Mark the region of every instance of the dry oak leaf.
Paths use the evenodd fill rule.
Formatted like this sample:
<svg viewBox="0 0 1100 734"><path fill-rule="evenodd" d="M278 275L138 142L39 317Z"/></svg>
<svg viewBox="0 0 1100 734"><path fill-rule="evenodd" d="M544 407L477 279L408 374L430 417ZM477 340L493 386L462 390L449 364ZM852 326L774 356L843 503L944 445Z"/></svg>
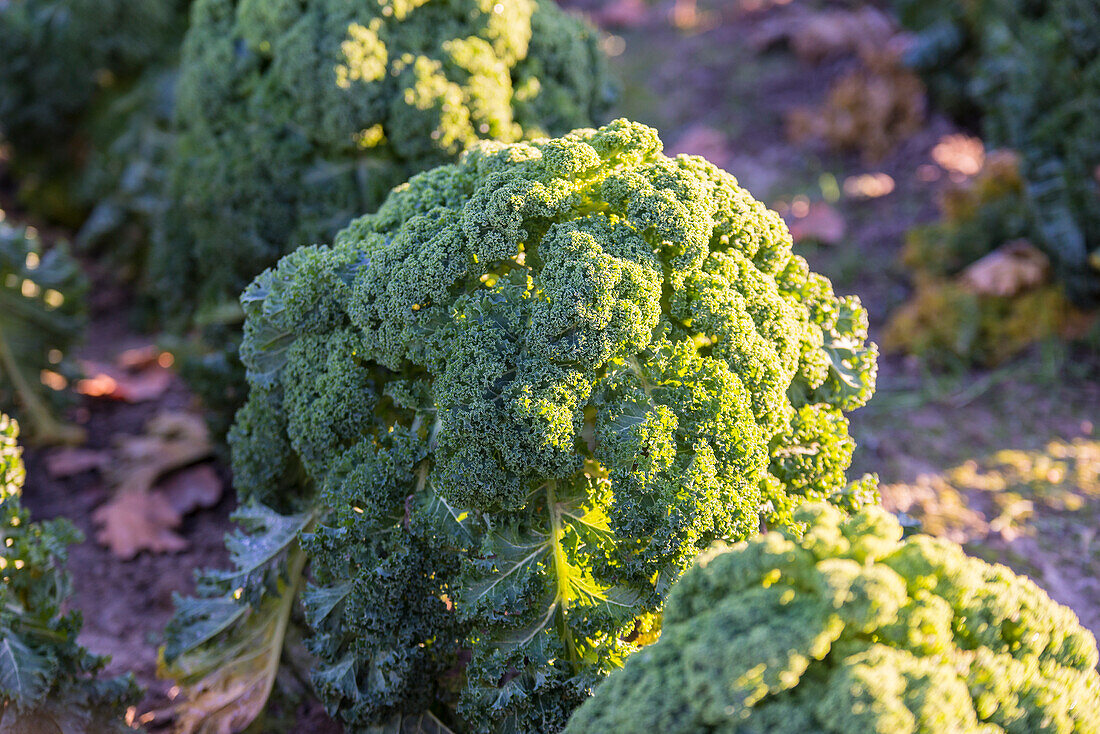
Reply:
<svg viewBox="0 0 1100 734"><path fill-rule="evenodd" d="M72 448L63 448L47 454L46 467L48 475L52 478L59 479L74 476L89 471L102 469L110 463L110 456L107 451L90 449Z"/></svg>
<svg viewBox="0 0 1100 734"><path fill-rule="evenodd" d="M202 464L179 470L158 484L157 488L177 512L185 515L198 510L212 507L220 501L224 484L209 464Z"/></svg>
<svg viewBox="0 0 1100 734"><path fill-rule="evenodd" d="M885 158L899 144L918 132L924 123L926 102L925 88L917 75L902 65L896 53L887 49L861 53L862 66L837 79L830 87L825 102L819 107L797 107L788 112L786 118L787 135L792 142L799 143L809 139L822 139L833 149L860 151L865 162L872 163Z"/></svg>
<svg viewBox="0 0 1100 734"><path fill-rule="evenodd" d="M147 423L144 435L117 438L115 460L106 470L106 480L115 490L114 496L93 513L93 519L100 528L96 535L97 541L108 547L120 558L129 559L141 551L166 552L180 550L186 546L186 541L174 533L184 514L176 505L195 505L194 499L176 497L175 502L164 494L154 492L154 486L164 476L210 457L213 449L205 423L200 417L183 412L166 412L157 415Z"/></svg>
<svg viewBox="0 0 1100 734"><path fill-rule="evenodd" d="M816 63L827 57L847 55L872 48L880 48L888 44L895 35L896 29L890 18L880 10L870 7L854 10L839 9L820 11L806 11L800 6L792 6L789 10L764 22L753 32L750 41L757 50L763 50L785 41L797 57L806 63Z"/></svg>
<svg viewBox="0 0 1100 734"><path fill-rule="evenodd" d="M155 366L170 367L174 362L174 356L170 353L162 350L157 346L153 344L125 350L117 355L113 363L120 368L130 370L145 370Z"/></svg>
<svg viewBox="0 0 1100 734"><path fill-rule="evenodd" d="M977 294L1005 297L1010 297L1040 285L1046 281L1049 271L1049 259L1030 242L1020 239L1005 244L968 266L959 276L962 283Z"/></svg>
<svg viewBox="0 0 1100 734"><path fill-rule="evenodd" d="M109 548L116 557L125 560L133 559L140 551L147 550L155 553L176 552L186 549L189 543L174 531L182 523L182 516L164 496L156 493L131 490L119 492L93 512L93 520L99 527L95 537L99 543Z"/></svg>
<svg viewBox="0 0 1100 734"><path fill-rule="evenodd" d="M118 370L112 367L86 362L84 366L86 373L93 376L78 381L76 391L86 396L107 398L132 403L146 402L155 400L163 395L171 385L173 378L172 371L158 365L133 373L126 370Z"/></svg>

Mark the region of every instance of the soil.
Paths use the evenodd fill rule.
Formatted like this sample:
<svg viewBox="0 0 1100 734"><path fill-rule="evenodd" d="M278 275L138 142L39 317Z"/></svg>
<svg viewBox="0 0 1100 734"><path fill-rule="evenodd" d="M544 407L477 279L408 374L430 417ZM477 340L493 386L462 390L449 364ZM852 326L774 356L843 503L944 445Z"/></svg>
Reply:
<svg viewBox="0 0 1100 734"><path fill-rule="evenodd" d="M623 98L614 113L655 124L671 149L704 126L721 134L712 155L757 196L781 211L799 196L820 201L826 184L866 173L887 174L896 184L891 194L875 198L841 197L834 205L847 224L847 234L837 245L799 246L814 268L831 277L839 293L857 293L871 312L873 337L910 289L898 258L907 229L936 215L936 193L947 179L925 180L932 146L957 128L934 113L919 132L898 146L886 159L870 164L853 153L836 153L814 144L791 144L784 133L783 115L795 106L820 104L831 80L859 63L851 53L810 65L781 46L757 50L751 41L768 23L812 3L798 0L769 7L761 0L699 0L704 21L692 29L676 29L668 21L672 0L648 5L641 20L626 27L609 27L605 47L614 52L613 65L623 81ZM852 418L852 431L860 445L854 470L879 472L888 496L966 462L1005 449L1042 453L1052 440L1095 441L1100 414L1100 355L1058 347L1036 350L1001 370L932 374L907 357L887 356L881 359L878 396ZM191 592L193 569L225 562L223 542L234 503L229 492L216 507L191 514L180 531L190 545L184 552L119 560L95 542L89 515L108 496L95 472L56 481L44 470L48 450L28 449L26 501L35 518L70 517L89 538L70 551L75 590L71 603L84 613L83 643L96 652L112 655L109 672L133 671L149 692L138 713L162 711L169 703L169 685L155 678L156 650L172 608L172 594ZM1066 534L1093 528L1100 513L1100 498L1083 492L1085 508L1071 513L1037 504L1016 535L977 531L966 536L972 550L1031 574L1058 599L1072 606L1094 631L1100 631L1100 595L1087 580L1098 577L1097 549L1058 542ZM117 436L139 433L147 420L162 409L199 410L179 380L158 401L134 404L84 397L71 416L87 428L90 448L107 448ZM106 362L125 349L156 340L133 329L136 309L128 292L101 273L93 302L93 318L83 357ZM293 731L314 733L340 730L312 703L299 710ZM562 3L592 13L612 4L598 0L576 0ZM20 218L8 185L0 200L9 217ZM991 512L976 496L961 493L978 514ZM214 464L228 486L231 478L224 463ZM67 234L46 229L47 237Z"/></svg>

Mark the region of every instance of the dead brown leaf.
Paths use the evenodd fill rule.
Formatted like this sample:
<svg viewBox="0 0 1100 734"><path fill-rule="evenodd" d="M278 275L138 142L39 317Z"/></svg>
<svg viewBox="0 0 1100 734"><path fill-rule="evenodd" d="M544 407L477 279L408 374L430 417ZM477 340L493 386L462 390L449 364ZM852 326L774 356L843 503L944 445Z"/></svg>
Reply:
<svg viewBox="0 0 1100 734"><path fill-rule="evenodd" d="M731 156L727 136L717 129L701 124L694 124L687 128L668 150L668 155L673 156L680 154L696 155L701 156L718 166L725 168Z"/></svg>
<svg viewBox="0 0 1100 734"><path fill-rule="evenodd" d="M184 469L174 473L160 483L156 489L161 492L176 511L183 515L202 509L212 507L220 501L224 484L209 464L202 464Z"/></svg>
<svg viewBox="0 0 1100 734"><path fill-rule="evenodd" d="M1040 285L1046 281L1050 266L1048 257L1029 242L1021 239L1007 243L968 266L960 275L961 282L978 294L1005 297L1010 297Z"/></svg>
<svg viewBox="0 0 1100 734"><path fill-rule="evenodd" d="M121 491L133 490L149 491L160 478L170 472L195 463L210 456L213 449L205 423L201 417L183 412L164 412L149 421L143 435L121 437L116 441L117 459L108 474L109 481Z"/></svg>
<svg viewBox="0 0 1100 734"><path fill-rule="evenodd" d="M920 79L900 62L895 53L887 51L861 53L865 65L840 78L831 86L824 104L818 108L798 107L789 113L786 120L788 137L796 143L811 139L822 139L835 149L860 151L867 162L875 162L885 157L900 143L919 131L925 119L925 89Z"/></svg>
<svg viewBox="0 0 1100 734"><path fill-rule="evenodd" d="M640 26L648 21L649 9L643 0L613 0L599 10L593 12L592 16L596 23L602 27L617 28L632 28Z"/></svg>
<svg viewBox="0 0 1100 734"><path fill-rule="evenodd" d="M669 19L674 27L684 32L700 32L714 27L719 22L715 12L701 11L698 6L697 0L675 0L669 14Z"/></svg>
<svg viewBox="0 0 1100 734"><path fill-rule="evenodd" d="M170 388L173 378L172 372L156 363L152 367L138 371L120 370L108 365L98 365L94 363L85 363L86 373L93 376L78 381L76 388L77 392L90 397L100 397L134 403L151 401L160 397Z"/></svg>
<svg viewBox="0 0 1100 734"><path fill-rule="evenodd" d="M837 9L821 11L808 11L799 6L792 6L789 10L760 25L750 41L760 50L785 42L801 60L808 63L817 63L826 58L846 55L886 46L895 36L896 28L888 16L877 8L865 7L857 10Z"/></svg>
<svg viewBox="0 0 1100 734"><path fill-rule="evenodd" d="M151 419L142 435L121 437L115 441L115 459L105 470L107 483L115 489L114 497L94 512L93 519L99 527L96 538L121 558L131 558L142 550L161 552L181 550L187 542L175 533L187 506L193 509L208 499L212 491L206 478L198 474L198 488L176 488L174 499L153 489L159 480L170 473L192 465L209 457L214 449L202 417L180 412L165 412ZM220 481L216 490L220 495Z"/></svg>
<svg viewBox="0 0 1100 734"><path fill-rule="evenodd" d="M188 542L174 531L182 523L182 516L163 495L129 489L117 493L108 501L94 511L93 520L99 527L96 534L97 541L110 549L115 556L124 560L131 559L144 549L156 553L177 552L188 548Z"/></svg>
<svg viewBox="0 0 1100 734"><path fill-rule="evenodd" d="M790 232L795 243L806 242L812 242L824 245L834 245L843 239L846 231L846 225L845 221L836 208L825 202L815 202L809 205L808 213L804 216L793 220L789 225Z"/></svg>
<svg viewBox="0 0 1100 734"><path fill-rule="evenodd" d="M171 353L163 351L154 344L122 351L114 360L116 366L126 370L145 370L156 366L169 367L174 363L174 358Z"/></svg>
<svg viewBox="0 0 1100 734"><path fill-rule="evenodd" d="M967 176L977 175L983 168L985 161L985 150L981 139L963 134L945 135L931 151L932 158L943 169L952 172L957 172Z"/></svg>
<svg viewBox="0 0 1100 734"><path fill-rule="evenodd" d="M99 450L75 448L63 448L52 452L46 457L46 466L48 475L54 479L66 478L89 471L102 469L110 462L110 456L108 452Z"/></svg>

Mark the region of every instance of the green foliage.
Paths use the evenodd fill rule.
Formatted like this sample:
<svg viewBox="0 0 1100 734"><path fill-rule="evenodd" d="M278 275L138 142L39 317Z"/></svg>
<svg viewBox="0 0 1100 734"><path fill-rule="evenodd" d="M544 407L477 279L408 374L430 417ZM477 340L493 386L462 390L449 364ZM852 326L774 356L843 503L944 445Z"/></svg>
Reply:
<svg viewBox="0 0 1100 734"><path fill-rule="evenodd" d="M239 327L238 295L257 274L300 245L328 241L355 216L377 209L391 187L430 167L454 160L467 146L481 139L510 141L563 132L601 119L611 98L611 84L595 31L546 0L385 0L381 2L206 0L197 3L184 45L178 89L177 136L169 176L169 207L152 256L151 277L163 317L175 328L202 327L208 348L227 351L238 374L236 331ZM222 358L191 367L209 407L231 415L243 398L218 391ZM227 320L235 329L220 335Z"/></svg>
<svg viewBox="0 0 1100 734"><path fill-rule="evenodd" d="M0 135L13 147L13 166L20 176L21 196L43 214L77 225L89 203L79 195L79 169L87 154L89 118L110 108L110 99L125 93L144 69L171 60L183 28L188 0L10 0L0 5Z"/></svg>
<svg viewBox="0 0 1100 734"><path fill-rule="evenodd" d="M75 642L82 622L78 611L61 612L71 586L64 569L67 545L81 540L79 532L65 520L32 523L19 501L25 475L18 445L18 425L7 416L0 414L0 730L7 732L57 732L61 734L84 734L88 732L133 731L121 721L127 706L136 703L141 694L131 676L107 680L95 678L108 659L91 654Z"/></svg>
<svg viewBox="0 0 1100 734"><path fill-rule="evenodd" d="M236 482L242 501L316 517L316 527L301 538L313 581L304 595L316 688L331 710L357 729L429 714L458 731L553 732L650 629L669 588L700 550L716 539L736 540L756 534L761 524L788 525L793 507L808 497L854 509L877 496L866 480L849 485L845 477L852 449L844 413L865 403L874 389L876 348L866 343L866 315L855 298L841 298L796 255L782 220L738 186L734 178L699 157L666 158L654 129L621 120L598 130L582 129L558 139L512 144L486 143L396 189L377 212L354 221L330 246L302 247L258 278L241 297L247 317L242 352L252 390L231 434Z"/></svg>
<svg viewBox="0 0 1100 734"><path fill-rule="evenodd" d="M167 644L161 651L159 674L177 681L183 688L186 699L176 711L177 726L183 731L240 731L261 713L277 674L292 609L301 580L305 558L296 540L312 519L308 514L283 517L261 506L251 505L239 509L233 517L244 529L228 539L233 571L206 570L197 576L198 598L176 598L177 612L166 629Z"/></svg>
<svg viewBox="0 0 1100 734"><path fill-rule="evenodd" d="M968 285L948 280L929 280L919 284L912 298L893 314L882 336L882 343L887 352L897 351L918 355L930 365L942 369L956 369L974 366L993 367L1004 363L1035 344L1061 337L1081 338L1085 345L1096 342L1096 328L1089 330L1088 321L1068 303L1060 287L1050 284L1010 296L978 294Z"/></svg>
<svg viewBox="0 0 1100 734"><path fill-rule="evenodd" d="M175 67L149 67L124 93L110 95L85 124L89 146L79 185L79 198L92 208L77 233L76 244L81 251L93 254L102 262L109 263L115 276L127 281L138 280L145 276L150 234L167 207L165 188L172 139L171 120L175 105Z"/></svg>
<svg viewBox="0 0 1100 734"><path fill-rule="evenodd" d="M66 358L71 348L82 337L85 320L83 300L87 284L78 264L60 244L46 252L35 234L25 228L15 228L0 222L0 409L21 416L30 429L30 434L36 441L48 443L80 442L82 435L79 429L59 423L53 414L63 394L44 386L41 376L44 370L53 371L62 381L73 377L75 371Z"/></svg>
<svg viewBox="0 0 1100 734"><path fill-rule="evenodd" d="M885 350L915 354L936 367L994 366L1012 358L1032 344L1065 333L1072 314L1061 287L1051 283L1032 284L1020 292L997 294L979 292L960 275L967 267L999 247L1027 238L1030 230L1026 212L1025 187L1017 154L996 150L988 155L981 170L964 184L950 187L941 192L941 220L909 230L902 258L911 271L915 289L911 299L893 314L881 339Z"/></svg>
<svg viewBox="0 0 1100 734"><path fill-rule="evenodd" d="M1011 241L1028 238L1029 230L1025 199L1025 183L1021 177L1019 156L1007 151L994 151L987 154L980 171L964 184L948 187L942 191L939 205L941 217L934 223L909 230L903 253L904 264L915 272L916 279L941 279L956 276L968 266L993 250Z"/></svg>
<svg viewBox="0 0 1100 734"><path fill-rule="evenodd" d="M1088 0L895 0L903 23L918 33L909 59L927 73L932 90L967 123L978 112L987 142L994 146L1011 148L1021 152L1030 239L1048 252L1071 300L1086 308L1100 304L1100 7Z"/></svg>
<svg viewBox="0 0 1100 734"><path fill-rule="evenodd" d="M1100 729L1100 681L1095 640L1069 609L1055 603L1029 579L968 556L956 544L922 535L902 541L902 528L891 514L873 506L847 519L827 505L805 505L795 516L808 524L804 535L789 529L705 553L668 595L661 640L632 656L621 671L612 674L569 722L568 734L751 732L888 732L902 734L909 732L1093 732Z"/></svg>

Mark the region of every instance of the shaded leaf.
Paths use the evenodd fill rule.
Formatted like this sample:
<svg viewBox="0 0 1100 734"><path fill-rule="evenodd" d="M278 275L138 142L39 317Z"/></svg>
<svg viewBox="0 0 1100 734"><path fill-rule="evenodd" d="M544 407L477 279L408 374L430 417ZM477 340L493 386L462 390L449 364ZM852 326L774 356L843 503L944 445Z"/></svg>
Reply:
<svg viewBox="0 0 1100 734"><path fill-rule="evenodd" d="M65 519L34 523L20 501L25 474L17 441L17 423L0 413L0 540L0 569L4 569L0 584L0 732L13 734L41 732L52 734L105 734L129 729L123 722L123 711L141 696L132 676L107 680L97 678L107 659L93 655L76 642L81 628L79 614L64 611L71 586L65 570L68 545L82 540L80 533Z"/></svg>
<svg viewBox="0 0 1100 734"><path fill-rule="evenodd" d="M176 511L183 515L197 510L213 507L221 500L223 489L223 484L219 476L208 463L184 469L174 473L158 485L158 489Z"/></svg>
<svg viewBox="0 0 1100 734"><path fill-rule="evenodd" d="M176 598L176 613L166 629L166 643L161 652L157 675L177 681L184 696L174 708L177 734L231 734L242 731L258 717L264 708L279 667L289 619L294 609L306 559L296 540L312 519L310 515L282 516L258 504L243 507L234 516L243 528L228 539L233 570L204 572L198 581L199 598Z"/></svg>
<svg viewBox="0 0 1100 734"><path fill-rule="evenodd" d="M11 227L0 221L0 410L9 411L23 422L28 435L40 444L82 444L85 435L80 428L65 424L57 418L57 412L64 407L66 395L50 387L61 387L78 374L67 356L82 335L85 323L84 296L88 286L78 264L63 245L46 250L33 229ZM41 377L47 373L56 376L47 386Z"/></svg>
<svg viewBox="0 0 1100 734"><path fill-rule="evenodd" d="M62 448L49 453L46 458L46 466L48 475L53 478L65 478L93 470L101 470L110 463L110 455L108 451L99 450L72 448Z"/></svg>
<svg viewBox="0 0 1100 734"><path fill-rule="evenodd" d="M0 641L0 696L6 701L14 701L18 706L35 701L47 691L49 684L49 662L12 635L5 635Z"/></svg>
<svg viewBox="0 0 1100 734"><path fill-rule="evenodd" d="M189 547L189 542L175 532L182 522L182 516L163 495L148 492L125 490L117 493L109 500L94 511L93 520L99 528L95 536L97 541L110 549L115 556L124 560L131 559L144 550L159 553L181 551Z"/></svg>
<svg viewBox="0 0 1100 734"><path fill-rule="evenodd" d="M396 714L382 726L370 727L366 730L367 734L453 734L452 730L447 727L436 717L430 713L413 715Z"/></svg>

